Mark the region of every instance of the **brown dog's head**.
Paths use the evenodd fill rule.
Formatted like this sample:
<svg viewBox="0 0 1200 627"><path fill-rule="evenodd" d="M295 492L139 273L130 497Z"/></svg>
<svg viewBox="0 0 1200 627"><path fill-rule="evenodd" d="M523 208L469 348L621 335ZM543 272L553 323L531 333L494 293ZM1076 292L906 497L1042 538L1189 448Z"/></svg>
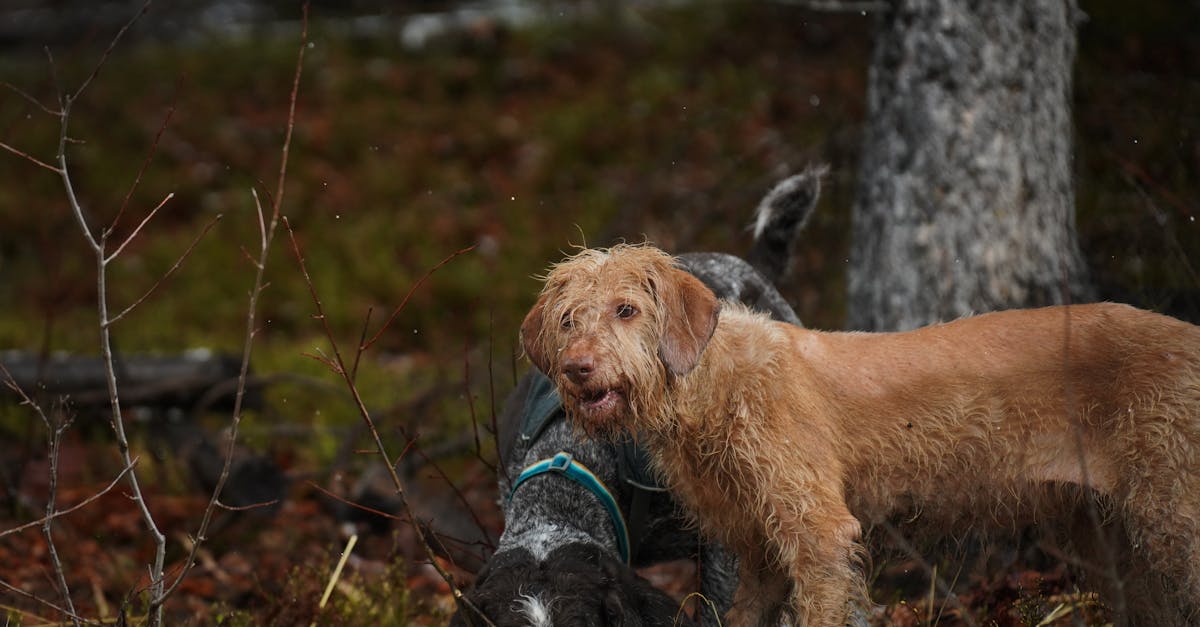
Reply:
<svg viewBox="0 0 1200 627"><path fill-rule="evenodd" d="M684 376L695 368L716 327L720 306L714 294L695 277L676 267L673 258L655 247L620 245L607 250L587 249L552 267L539 298L521 326L522 347L533 363L556 383L565 406L576 423L590 433L612 434L633 430L633 423L640 415L656 415L670 377Z"/></svg>

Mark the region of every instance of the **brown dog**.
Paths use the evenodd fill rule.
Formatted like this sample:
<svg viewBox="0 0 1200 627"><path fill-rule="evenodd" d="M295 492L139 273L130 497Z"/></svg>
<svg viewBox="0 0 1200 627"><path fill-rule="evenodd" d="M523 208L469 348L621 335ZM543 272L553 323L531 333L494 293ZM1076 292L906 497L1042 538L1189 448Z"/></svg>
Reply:
<svg viewBox="0 0 1200 627"><path fill-rule="evenodd" d="M905 333L878 334L817 332L775 322L734 304L721 305L703 284L676 268L670 256L650 246L619 246L606 250L585 250L552 268L539 299L521 326L523 347L532 361L555 381L572 420L592 435L634 432L644 439L661 473L701 526L741 555L741 583L729 623L750 626L777 620L781 611L801 625L844 625L850 608L866 603L860 560L860 523L871 524L899 514L949 532L1046 519L1066 494L1096 493L1127 532L1138 559L1150 568L1148 589L1180 624L1194 618L1200 602L1200 327L1124 305L1099 304L986 314Z"/></svg>

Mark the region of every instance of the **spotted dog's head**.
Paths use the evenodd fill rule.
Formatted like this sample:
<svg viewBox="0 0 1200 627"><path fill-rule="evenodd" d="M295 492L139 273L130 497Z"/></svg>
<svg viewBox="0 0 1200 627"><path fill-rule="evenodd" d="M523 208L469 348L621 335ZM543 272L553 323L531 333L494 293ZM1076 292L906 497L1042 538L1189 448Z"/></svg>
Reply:
<svg viewBox="0 0 1200 627"><path fill-rule="evenodd" d="M480 573L467 597L496 627L667 627L673 625L688 625L685 615L676 624L677 604L612 556L592 545L570 544L557 549L540 561L527 551L519 549L497 554ZM487 624L464 609L450 621L453 627L465 627Z"/></svg>

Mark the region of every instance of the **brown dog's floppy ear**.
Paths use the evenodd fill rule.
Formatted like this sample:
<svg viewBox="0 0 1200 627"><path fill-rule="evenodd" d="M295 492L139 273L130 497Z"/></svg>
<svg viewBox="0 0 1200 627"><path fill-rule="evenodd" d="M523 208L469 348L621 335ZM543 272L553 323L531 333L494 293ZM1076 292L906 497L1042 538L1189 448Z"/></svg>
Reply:
<svg viewBox="0 0 1200 627"><path fill-rule="evenodd" d="M664 284L655 286L664 321L659 347L659 356L670 372L676 375L683 375L695 368L716 327L721 306L714 293L698 279L682 270L673 267L665 278Z"/></svg>
<svg viewBox="0 0 1200 627"><path fill-rule="evenodd" d="M545 348L545 343L542 337L544 330L544 313L547 299L547 295L543 292L539 297L537 301L525 318L520 329L520 338L524 352L535 366L543 373L549 375L550 360Z"/></svg>

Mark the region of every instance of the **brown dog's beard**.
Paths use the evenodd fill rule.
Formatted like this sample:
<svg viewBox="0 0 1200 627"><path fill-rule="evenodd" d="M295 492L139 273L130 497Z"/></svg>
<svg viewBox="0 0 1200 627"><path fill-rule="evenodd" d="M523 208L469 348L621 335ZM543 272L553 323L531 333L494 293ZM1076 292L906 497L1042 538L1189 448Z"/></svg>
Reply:
<svg viewBox="0 0 1200 627"><path fill-rule="evenodd" d="M569 419L589 437L611 440L615 440L631 430L629 417L632 413L627 393L623 386L597 386L586 388L575 386L565 386L559 383L560 396Z"/></svg>
<svg viewBox="0 0 1200 627"><path fill-rule="evenodd" d="M629 437L636 438L639 431L653 424L653 412L659 409L650 403L653 399L662 397L662 376L655 376L651 382L652 390L659 390L658 395L643 389L641 381L637 386L621 376L618 383L601 385L597 384L582 388L560 378L557 382L559 394L569 420L588 437L614 441Z"/></svg>
<svg viewBox="0 0 1200 627"><path fill-rule="evenodd" d="M602 441L615 442L622 440L631 431L622 423L612 421L596 420L570 403L564 403L568 419L575 428L588 438Z"/></svg>

